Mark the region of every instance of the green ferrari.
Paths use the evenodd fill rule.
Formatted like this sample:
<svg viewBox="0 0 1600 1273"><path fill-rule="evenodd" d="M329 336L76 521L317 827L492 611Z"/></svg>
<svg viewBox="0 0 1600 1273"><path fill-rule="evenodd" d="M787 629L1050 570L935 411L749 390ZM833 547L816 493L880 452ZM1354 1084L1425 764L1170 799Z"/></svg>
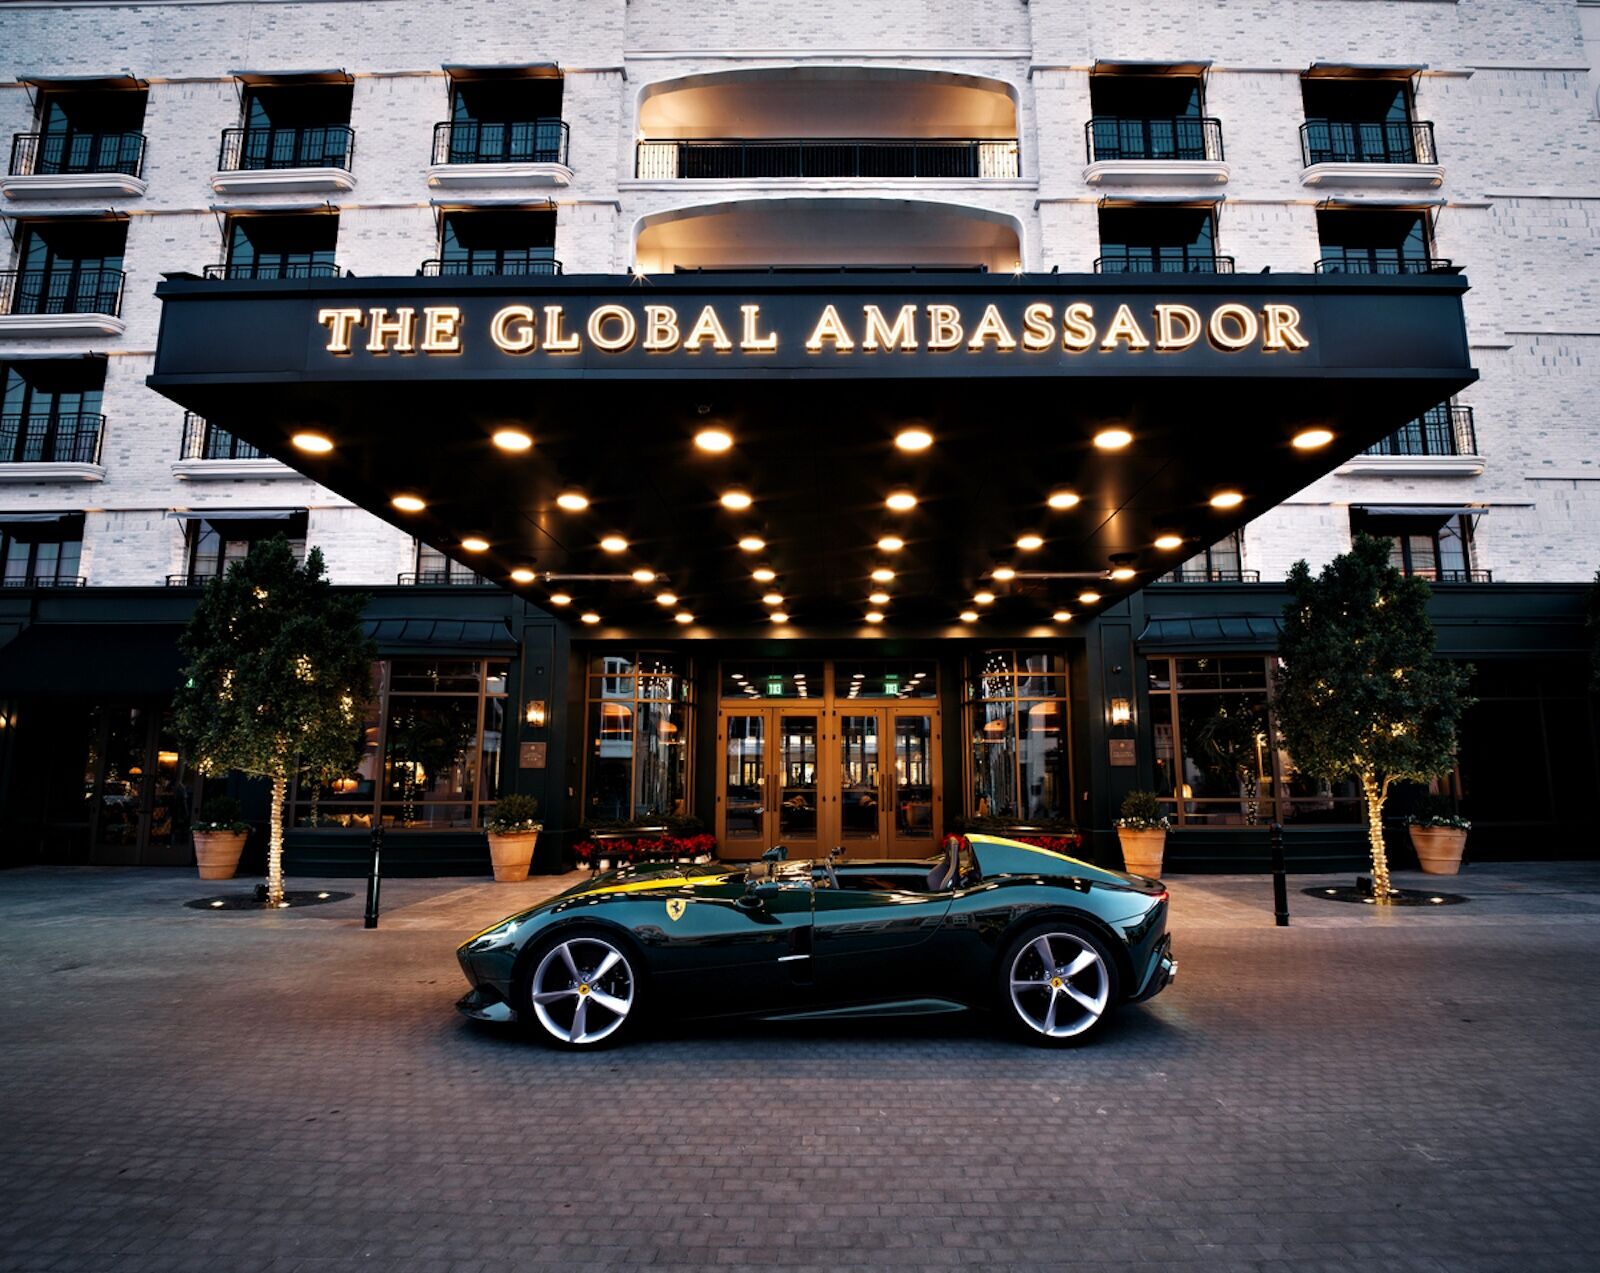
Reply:
<svg viewBox="0 0 1600 1273"><path fill-rule="evenodd" d="M520 1023L551 1045L584 1050L630 1038L649 1012L677 1018L726 1016L786 1021L981 1010L995 1013L1023 1040L1043 1046L1072 1045L1092 1037L1118 1005L1146 1000L1170 984L1177 970L1166 928L1168 893L1159 881L1109 870L1016 841L976 834L948 837L942 855L925 860L817 861L788 861L779 847L752 864L630 866L604 873L482 932L460 945L457 957L472 988L457 1007L482 1022Z"/></svg>

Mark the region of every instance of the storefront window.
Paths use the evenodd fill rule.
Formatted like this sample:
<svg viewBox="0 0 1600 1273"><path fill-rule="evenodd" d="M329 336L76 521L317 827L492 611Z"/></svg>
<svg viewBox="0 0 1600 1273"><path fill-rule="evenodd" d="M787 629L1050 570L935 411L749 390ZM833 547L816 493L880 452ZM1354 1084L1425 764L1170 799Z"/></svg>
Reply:
<svg viewBox="0 0 1600 1273"><path fill-rule="evenodd" d="M687 661L680 656L653 652L607 651L595 655L590 664L588 704L588 760L585 795L586 819L599 822L687 814L692 710Z"/></svg>
<svg viewBox="0 0 1600 1273"><path fill-rule="evenodd" d="M1041 650L989 651L975 659L968 687L967 708L970 741L971 814L1032 822L1070 817L1069 758L1066 669L1063 655Z"/></svg>

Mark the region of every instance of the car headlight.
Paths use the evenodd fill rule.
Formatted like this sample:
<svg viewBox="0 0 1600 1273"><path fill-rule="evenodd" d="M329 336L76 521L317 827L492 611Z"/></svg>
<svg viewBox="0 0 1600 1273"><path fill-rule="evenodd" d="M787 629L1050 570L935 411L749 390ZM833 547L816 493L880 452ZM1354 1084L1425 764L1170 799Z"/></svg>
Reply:
<svg viewBox="0 0 1600 1273"><path fill-rule="evenodd" d="M481 932L462 944L460 950L469 953L491 949L502 944L512 937L521 922L520 918L513 918Z"/></svg>

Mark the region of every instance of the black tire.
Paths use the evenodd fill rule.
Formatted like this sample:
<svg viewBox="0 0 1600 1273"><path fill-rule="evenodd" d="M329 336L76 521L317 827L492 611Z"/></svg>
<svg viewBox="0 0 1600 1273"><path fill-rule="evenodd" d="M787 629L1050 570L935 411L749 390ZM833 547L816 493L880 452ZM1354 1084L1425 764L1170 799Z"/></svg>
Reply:
<svg viewBox="0 0 1600 1273"><path fill-rule="evenodd" d="M596 925L564 927L539 942L526 961L526 969L518 989L518 1016L525 1032L552 1048L575 1051L596 1051L626 1042L634 1036L642 1017L645 994L643 961L636 946L617 931ZM626 1010L618 1014L615 1004L626 1002ZM536 993L551 996L542 1002L535 999Z"/></svg>
<svg viewBox="0 0 1600 1273"><path fill-rule="evenodd" d="M1080 1045L1098 1035L1122 998L1118 965L1105 940L1085 925L1062 919L1034 924L1009 941L997 965L995 992L997 1010L1015 1036L1036 1046L1067 1047ZM1043 950L1051 950L1050 967L1046 968Z"/></svg>

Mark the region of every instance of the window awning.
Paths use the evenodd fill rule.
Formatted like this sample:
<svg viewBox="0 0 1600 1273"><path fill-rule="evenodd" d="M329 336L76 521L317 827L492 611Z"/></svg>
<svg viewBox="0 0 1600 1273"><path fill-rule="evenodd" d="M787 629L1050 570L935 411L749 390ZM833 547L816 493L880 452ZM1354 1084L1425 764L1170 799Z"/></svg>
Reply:
<svg viewBox="0 0 1600 1273"><path fill-rule="evenodd" d="M1212 65L1211 60L1166 61L1151 60L1096 59L1091 73L1099 74L1190 76L1200 76L1206 74Z"/></svg>
<svg viewBox="0 0 1600 1273"><path fill-rule="evenodd" d="M0 650L0 694L16 696L38 693L54 696L82 696L120 700L166 697L177 687L182 658L178 645L182 624L79 624L32 623Z"/></svg>
<svg viewBox="0 0 1600 1273"><path fill-rule="evenodd" d="M120 72L82 75L20 75L16 78L21 83L45 90L58 89L93 90L133 90L147 88L147 82L124 69Z"/></svg>
<svg viewBox="0 0 1600 1273"><path fill-rule="evenodd" d="M354 78L343 68L328 69L262 70L234 69L227 73L249 87L298 84L350 84Z"/></svg>
<svg viewBox="0 0 1600 1273"><path fill-rule="evenodd" d="M1490 510L1486 507L1467 505L1385 505L1379 506L1353 505L1352 509L1372 516L1445 518L1459 515L1482 516Z"/></svg>
<svg viewBox="0 0 1600 1273"><path fill-rule="evenodd" d="M79 518L83 516L82 511L65 511L63 512L0 512L0 525L41 524L56 523L71 518Z"/></svg>
<svg viewBox="0 0 1600 1273"><path fill-rule="evenodd" d="M518 642L504 622L499 620L450 620L422 617L366 620L363 625L366 634L377 642L381 654L400 654L410 652L451 652L461 654L510 654L518 650Z"/></svg>
<svg viewBox="0 0 1600 1273"><path fill-rule="evenodd" d="M1409 79L1427 69L1427 64L1370 64L1343 62L1315 62L1304 73L1305 78L1354 79L1376 79L1380 78Z"/></svg>
<svg viewBox="0 0 1600 1273"><path fill-rule="evenodd" d="M170 510L164 515L168 518L179 520L204 520L213 522L228 521L283 521L305 515L307 510L294 508L230 508Z"/></svg>
<svg viewBox="0 0 1600 1273"><path fill-rule="evenodd" d="M1175 654L1188 652L1275 651L1282 631L1280 620L1267 616L1207 616L1203 617L1171 617L1150 619L1136 641L1136 648L1144 654Z"/></svg>
<svg viewBox="0 0 1600 1273"><path fill-rule="evenodd" d="M452 79L492 78L562 78L562 73L558 64L554 62L537 63L491 64L443 64L442 68Z"/></svg>

